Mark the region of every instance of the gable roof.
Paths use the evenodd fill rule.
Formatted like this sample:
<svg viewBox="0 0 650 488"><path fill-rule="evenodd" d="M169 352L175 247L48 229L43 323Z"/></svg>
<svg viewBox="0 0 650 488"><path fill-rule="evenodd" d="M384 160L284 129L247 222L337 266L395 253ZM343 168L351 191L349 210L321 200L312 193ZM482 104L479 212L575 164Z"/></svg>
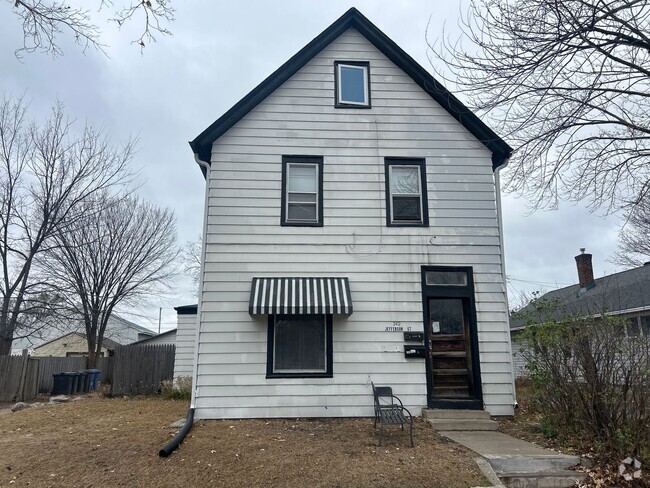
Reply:
<svg viewBox="0 0 650 488"><path fill-rule="evenodd" d="M332 24L274 72L193 140L189 144L199 159L209 164L211 160L211 147L214 142L333 41L350 28L354 28L360 33L388 58L405 72L429 95L435 100L492 152L492 162L493 170L504 164L512 152L512 148L504 141L410 56L355 8L353 7Z"/></svg>
<svg viewBox="0 0 650 488"><path fill-rule="evenodd" d="M141 326L130 321L114 313L110 316L109 320L113 319L124 326L134 330L140 334L145 334L151 336L155 336L156 332L148 328Z"/></svg>
<svg viewBox="0 0 650 488"><path fill-rule="evenodd" d="M570 314L582 313L587 314L599 314L606 312L611 315L639 312L650 309L650 263L640 267L605 276L594 280L595 286L581 292L580 285L576 284L546 293L538 299L558 304L563 311ZM517 330L524 327L523 320L511 320L510 330ZM530 304L522 310L530 309Z"/></svg>
<svg viewBox="0 0 650 488"><path fill-rule="evenodd" d="M64 334L41 344L33 349L36 350L42 347L65 338L72 335L80 336L84 340L86 340L86 335L82 333L78 332L69 332L71 333ZM114 350L120 344L112 340L107 338L103 338L102 342L102 346L110 350Z"/></svg>

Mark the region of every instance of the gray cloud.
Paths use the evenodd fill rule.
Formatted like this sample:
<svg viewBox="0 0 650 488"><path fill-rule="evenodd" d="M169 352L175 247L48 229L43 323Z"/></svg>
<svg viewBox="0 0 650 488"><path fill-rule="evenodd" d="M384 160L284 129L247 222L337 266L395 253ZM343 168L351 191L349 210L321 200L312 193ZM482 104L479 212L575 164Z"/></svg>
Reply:
<svg viewBox="0 0 650 488"><path fill-rule="evenodd" d="M442 33L443 22L453 34L460 8L452 2L445 6L425 0L383 2L330 0L326 2L296 0L235 2L187 0L175 2L177 21L170 27L174 34L146 47L143 54L130 42L137 30L133 25L120 31L109 25L104 28L108 57L91 50L83 55L70 39L62 43L66 55L55 60L41 54L25 55L22 63L15 59L13 52L22 42L19 22L10 12L11 2L0 2L0 90L5 93L27 93L35 113L44 115L57 98L64 102L69 113L82 123L86 120L105 129L116 142L134 135L140 137L139 150L134 162L142 176L141 194L148 199L173 208L179 220L180 240L194 239L201 232L204 182L187 143L350 7L354 5L421 64L427 66L425 31L431 15L430 34L434 36ZM581 246L593 251L596 276L614 270L606 261L615 248L615 218L599 219L579 207L562 207L561 211L538 213L527 217L524 203L508 196L505 201L505 226L508 274L514 279L562 284L576 282L573 257ZM149 320L143 324L157 326L158 307L164 307L163 330L175 326L175 316L171 306L195 302L189 280L180 280L174 300L154 305L143 313ZM512 287L530 289L527 283L512 281Z"/></svg>

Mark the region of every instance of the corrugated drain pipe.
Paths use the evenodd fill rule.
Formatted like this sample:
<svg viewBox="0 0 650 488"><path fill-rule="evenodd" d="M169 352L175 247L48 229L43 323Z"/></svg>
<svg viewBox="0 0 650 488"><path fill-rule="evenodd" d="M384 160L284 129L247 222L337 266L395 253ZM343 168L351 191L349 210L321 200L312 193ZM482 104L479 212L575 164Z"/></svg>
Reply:
<svg viewBox="0 0 650 488"><path fill-rule="evenodd" d="M159 452L159 457L166 457L170 455L180 444L191 429L193 423L194 415L194 408L189 408L187 414L186 422L181 429L171 441L162 448Z"/></svg>
<svg viewBox="0 0 650 488"><path fill-rule="evenodd" d="M172 440L159 451L159 456L164 458L169 456L180 444L191 429L193 422L195 409L194 404L197 380L196 369L197 363L195 359L192 381L193 389L191 404L188 410L185 424ZM207 179L210 167L208 163L200 159L195 152L195 160L202 170L206 179L205 204L204 215L202 253L202 257L205 253L207 220L207 205L209 193L207 185ZM197 323L195 353L198 357L198 348L199 332ZM202 297L202 283L200 283L199 297ZM197 315L200 315L200 301L197 310ZM201 275L203 271L203 260L202 258L201 269Z"/></svg>

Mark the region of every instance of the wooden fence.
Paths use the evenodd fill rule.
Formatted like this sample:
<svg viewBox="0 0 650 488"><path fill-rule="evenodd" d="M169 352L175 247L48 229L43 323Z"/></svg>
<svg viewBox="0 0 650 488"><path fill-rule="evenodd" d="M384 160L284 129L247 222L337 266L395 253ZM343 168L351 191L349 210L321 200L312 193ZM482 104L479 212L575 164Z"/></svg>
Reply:
<svg viewBox="0 0 650 488"><path fill-rule="evenodd" d="M101 369L100 382L111 385L111 393L116 395L153 394L158 392L161 382L173 378L175 352L175 345L130 345L117 347L113 357L98 358L97 369ZM0 402L30 401L35 399L38 394L49 394L53 388L53 374L71 371L81 371L86 369L86 357L40 357L28 356L25 351L24 356L0 356Z"/></svg>
<svg viewBox="0 0 650 488"><path fill-rule="evenodd" d="M140 394L145 395L157 393L162 381L173 379L175 349L175 345L130 345L117 347L115 351L113 366L113 372L112 395L129 395Z"/></svg>
<svg viewBox="0 0 650 488"><path fill-rule="evenodd" d="M0 356L0 401L5 402L28 401L35 399L38 393L38 382L39 366L38 361L28 356L26 349L22 356Z"/></svg>

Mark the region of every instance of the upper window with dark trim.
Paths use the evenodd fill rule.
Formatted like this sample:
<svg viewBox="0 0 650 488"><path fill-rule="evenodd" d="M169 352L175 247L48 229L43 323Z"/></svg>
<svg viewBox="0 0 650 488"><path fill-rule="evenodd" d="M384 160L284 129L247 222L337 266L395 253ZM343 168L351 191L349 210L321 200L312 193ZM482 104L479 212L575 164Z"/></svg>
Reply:
<svg viewBox="0 0 650 488"><path fill-rule="evenodd" d="M315 156L283 156L282 194L281 225L286 226L323 226L323 211L322 207L323 201L322 191L323 183L323 158Z"/></svg>
<svg viewBox="0 0 650 488"><path fill-rule="evenodd" d="M267 354L267 377L332 377L332 315L319 314L311 315L269 315L268 347Z"/></svg>
<svg viewBox="0 0 650 488"><path fill-rule="evenodd" d="M386 204L387 226L429 226L426 186L426 168L424 159L385 158Z"/></svg>
<svg viewBox="0 0 650 488"><path fill-rule="evenodd" d="M369 62L347 61L337 61L334 63L335 71L335 106L341 108L370 108L370 81Z"/></svg>

